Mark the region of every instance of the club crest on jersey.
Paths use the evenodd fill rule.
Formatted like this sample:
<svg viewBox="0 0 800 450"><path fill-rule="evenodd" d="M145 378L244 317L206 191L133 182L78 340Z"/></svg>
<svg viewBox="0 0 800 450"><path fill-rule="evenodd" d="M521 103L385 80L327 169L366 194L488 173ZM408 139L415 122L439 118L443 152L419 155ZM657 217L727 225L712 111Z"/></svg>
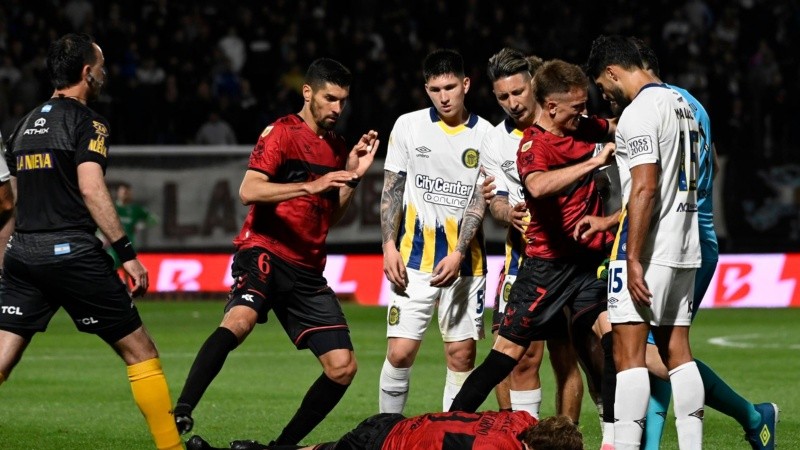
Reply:
<svg viewBox="0 0 800 450"><path fill-rule="evenodd" d="M523 153L528 151L532 146L532 141L528 141L521 146L520 151L521 152Z"/></svg>
<svg viewBox="0 0 800 450"><path fill-rule="evenodd" d="M272 125L268 126L262 131L260 137L265 137L272 131L273 127Z"/></svg>
<svg viewBox="0 0 800 450"><path fill-rule="evenodd" d="M477 167L479 162L479 152L475 149L470 148L466 149L462 155L462 161L465 167L472 169Z"/></svg>
<svg viewBox="0 0 800 450"><path fill-rule="evenodd" d="M504 288L503 286L503 291L502 296L503 294L503 299L506 303L508 301L512 287L512 283L505 283Z"/></svg>
<svg viewBox="0 0 800 450"><path fill-rule="evenodd" d="M400 309L396 306L392 305L389 311L388 318L388 324L391 326L397 325L399 323L400 313Z"/></svg>

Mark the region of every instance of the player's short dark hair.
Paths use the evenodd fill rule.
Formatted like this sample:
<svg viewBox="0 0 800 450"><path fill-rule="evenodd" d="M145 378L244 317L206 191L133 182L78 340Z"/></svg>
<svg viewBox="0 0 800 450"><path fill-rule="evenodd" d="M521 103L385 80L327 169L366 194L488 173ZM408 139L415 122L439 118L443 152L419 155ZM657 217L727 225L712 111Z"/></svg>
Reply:
<svg viewBox="0 0 800 450"><path fill-rule="evenodd" d="M655 75L660 77L660 68L657 56L651 47L647 45L644 41L637 37L633 36L628 38L634 45L638 51L644 67L643 68L651 70Z"/></svg>
<svg viewBox="0 0 800 450"><path fill-rule="evenodd" d="M49 78L55 89L63 89L81 82L83 66L96 64L97 58L93 44L94 40L90 35L82 33L81 34L71 33L63 36L49 45L46 63Z"/></svg>
<svg viewBox="0 0 800 450"><path fill-rule="evenodd" d="M592 79L596 79L605 68L610 65L618 65L627 70L635 68L643 69L642 59L635 45L630 40L618 35L602 36L595 39L592 44L589 57L586 64L586 72Z"/></svg>
<svg viewBox="0 0 800 450"><path fill-rule="evenodd" d="M567 416L553 416L541 420L537 424L532 426L522 433L521 440L533 450L584 450L583 437L577 426Z"/></svg>
<svg viewBox="0 0 800 450"><path fill-rule="evenodd" d="M457 51L449 49L439 49L428 54L423 63L423 75L426 82L434 77L450 74L454 74L456 77L463 78L465 77L464 65L462 56Z"/></svg>
<svg viewBox="0 0 800 450"><path fill-rule="evenodd" d="M352 82L352 74L344 65L337 61L329 58L318 58L310 64L305 75L304 82L314 90L316 90L324 86L325 82L335 85L345 88L349 88Z"/></svg>
<svg viewBox="0 0 800 450"><path fill-rule="evenodd" d="M535 96L538 103L543 104L546 98L552 94L567 93L571 90L576 87L588 90L589 80L586 75L579 66L568 63L562 60L555 59L547 62L536 72L533 83Z"/></svg>

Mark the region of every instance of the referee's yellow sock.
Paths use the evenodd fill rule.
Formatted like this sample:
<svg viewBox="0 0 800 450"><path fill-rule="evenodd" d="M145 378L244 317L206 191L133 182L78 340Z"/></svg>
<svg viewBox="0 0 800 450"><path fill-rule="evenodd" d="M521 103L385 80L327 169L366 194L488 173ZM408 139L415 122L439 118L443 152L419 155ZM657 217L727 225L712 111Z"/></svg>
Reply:
<svg viewBox="0 0 800 450"><path fill-rule="evenodd" d="M154 358L127 367L127 371L134 399L145 418L158 450L180 450L184 448L176 427L172 411L172 405L166 380L159 359Z"/></svg>

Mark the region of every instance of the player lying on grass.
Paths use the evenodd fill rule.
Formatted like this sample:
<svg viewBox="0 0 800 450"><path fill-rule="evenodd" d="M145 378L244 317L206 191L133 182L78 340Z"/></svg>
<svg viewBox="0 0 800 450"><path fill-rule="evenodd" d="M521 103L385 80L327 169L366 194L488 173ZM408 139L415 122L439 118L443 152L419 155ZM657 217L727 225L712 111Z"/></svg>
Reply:
<svg viewBox="0 0 800 450"><path fill-rule="evenodd" d="M485 450L583 450L582 434L571 420L564 416L550 417L539 421L524 411L510 411L471 413L457 411L425 414L408 418L398 414L385 413L371 416L336 441L303 447L293 445L267 446L254 441L232 441L229 449L242 450L356 450L438 450L446 448ZM187 443L187 450L222 450L212 446L195 434Z"/></svg>

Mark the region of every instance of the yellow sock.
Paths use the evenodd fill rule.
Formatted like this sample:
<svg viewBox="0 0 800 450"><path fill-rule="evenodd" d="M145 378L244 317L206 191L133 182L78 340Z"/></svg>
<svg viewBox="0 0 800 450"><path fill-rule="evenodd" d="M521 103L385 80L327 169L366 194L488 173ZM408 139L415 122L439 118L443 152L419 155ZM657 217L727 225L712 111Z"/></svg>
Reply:
<svg viewBox="0 0 800 450"><path fill-rule="evenodd" d="M176 427L172 411L172 405L165 376L164 376L159 358L154 358L127 367L127 371L134 399L145 418L158 450L180 450L184 448Z"/></svg>

